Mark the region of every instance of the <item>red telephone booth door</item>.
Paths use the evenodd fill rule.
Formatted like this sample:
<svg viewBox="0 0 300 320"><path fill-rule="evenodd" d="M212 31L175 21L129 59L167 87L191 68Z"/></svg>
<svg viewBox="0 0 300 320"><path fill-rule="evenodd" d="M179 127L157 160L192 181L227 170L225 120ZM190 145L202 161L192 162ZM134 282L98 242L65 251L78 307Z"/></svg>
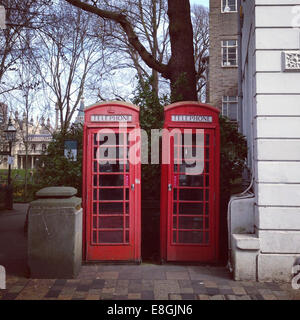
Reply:
<svg viewBox="0 0 300 320"><path fill-rule="evenodd" d="M140 164L135 161L131 161L130 157L135 157L136 153L136 140L138 135L136 129L132 128L125 129L113 127L117 125L112 123L110 128L91 128L86 130L87 145L86 170L85 177L87 193L85 210L86 224L85 256L87 261L140 261Z"/></svg>
<svg viewBox="0 0 300 320"><path fill-rule="evenodd" d="M187 154L196 154L197 145L183 145L175 136L171 145L173 152L171 152L171 161L174 165L169 167L169 175L172 186L169 186L168 199L169 206L168 209L168 236L167 261L181 260L190 261L198 260L209 261L214 260L216 252L215 251L215 218L214 211L210 209L214 206L214 173L212 169L214 166L214 131L207 129L203 130L204 140L204 148L198 153L199 157L194 164L189 164L189 158L182 159L182 155ZM197 162L203 172L197 175L189 174L187 168L195 165ZM194 128L192 135L197 135ZM185 137L182 130L182 138Z"/></svg>
<svg viewBox="0 0 300 320"><path fill-rule="evenodd" d="M169 261L184 261L215 262L218 258L218 218L219 210L218 206L219 190L219 167L218 150L219 146L218 111L211 107L194 103L177 103L166 108L165 115L165 127L170 134L173 130L174 134L169 135L170 148L163 148L170 151L170 164L163 165L162 174L162 200L161 223L162 259ZM188 120L198 119L205 115L207 123L188 122ZM186 120L178 123L177 119Z"/></svg>

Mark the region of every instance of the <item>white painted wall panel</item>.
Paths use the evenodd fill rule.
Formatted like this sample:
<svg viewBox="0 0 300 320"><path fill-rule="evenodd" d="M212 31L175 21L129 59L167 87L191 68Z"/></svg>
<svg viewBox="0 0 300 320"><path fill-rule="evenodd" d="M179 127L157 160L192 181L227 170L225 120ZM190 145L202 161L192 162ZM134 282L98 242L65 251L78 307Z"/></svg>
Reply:
<svg viewBox="0 0 300 320"><path fill-rule="evenodd" d="M261 206L300 206L300 184L271 184L257 183L257 204Z"/></svg>
<svg viewBox="0 0 300 320"><path fill-rule="evenodd" d="M289 29L277 28L267 28L263 29L256 29L256 50L265 49L271 49L292 50L298 50L300 44L299 33L299 29L294 28Z"/></svg>
<svg viewBox="0 0 300 320"><path fill-rule="evenodd" d="M252 0L253 2L255 1L255 4L258 5L300 5L300 1L298 0Z"/></svg>
<svg viewBox="0 0 300 320"><path fill-rule="evenodd" d="M282 67L281 64L281 51L256 51L256 71L259 72L268 71L277 72L281 72Z"/></svg>
<svg viewBox="0 0 300 320"><path fill-rule="evenodd" d="M275 139L259 139L256 146L257 152L257 160L284 161L288 160L295 161L300 161L300 140Z"/></svg>
<svg viewBox="0 0 300 320"><path fill-rule="evenodd" d="M300 253L300 231L262 231L258 230L258 236L260 240L260 245L261 253L281 253L285 254Z"/></svg>
<svg viewBox="0 0 300 320"><path fill-rule="evenodd" d="M274 7L266 6L256 6L256 10L255 14L256 18L256 27L288 27L288 26L292 27L293 17L294 19L295 15L293 12L293 7L292 5L290 6L272 6Z"/></svg>
<svg viewBox="0 0 300 320"><path fill-rule="evenodd" d="M257 115L275 115L273 116L282 115L291 115L300 116L300 95L257 95L256 99L257 103Z"/></svg>
<svg viewBox="0 0 300 320"><path fill-rule="evenodd" d="M299 257L298 255L294 254L259 254L257 261L258 281L281 281L290 282L292 278L292 268Z"/></svg>
<svg viewBox="0 0 300 320"><path fill-rule="evenodd" d="M295 207L291 208L285 207L259 207L255 206L255 224L257 228L261 229L265 229L280 230L280 229L287 230L300 230L300 207Z"/></svg>
<svg viewBox="0 0 300 320"><path fill-rule="evenodd" d="M300 183L300 162L264 162L258 161L257 165L258 175L258 182L273 183ZM299 213L300 215L300 210Z"/></svg>
<svg viewBox="0 0 300 320"><path fill-rule="evenodd" d="M300 117L257 117L257 137L270 138L300 138Z"/></svg>
<svg viewBox="0 0 300 320"><path fill-rule="evenodd" d="M300 73L256 73L257 89L257 93L260 94L300 94Z"/></svg>

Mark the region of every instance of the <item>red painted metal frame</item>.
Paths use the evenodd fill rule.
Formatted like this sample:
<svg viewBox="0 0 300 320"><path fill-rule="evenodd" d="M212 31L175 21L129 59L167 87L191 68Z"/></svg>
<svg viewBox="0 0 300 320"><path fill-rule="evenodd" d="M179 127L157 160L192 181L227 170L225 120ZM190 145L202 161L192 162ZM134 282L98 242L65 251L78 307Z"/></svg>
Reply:
<svg viewBox="0 0 300 320"><path fill-rule="evenodd" d="M210 192L210 197L214 197L209 201L214 204L210 209L209 215L212 219L213 224L211 232L212 240L211 245L207 246L203 245L183 244L173 244L171 240L172 224L171 220L173 207L173 187L172 192L168 191L168 184L174 185L174 180L173 163L170 165L166 164L162 164L161 175L161 212L160 227L161 243L160 248L162 261L185 261L208 262L217 262L219 259L219 201L220 159L220 141L219 110L209 105L196 102L192 102L187 101L173 104L165 107L165 114L164 129L171 130L177 128L181 130L186 129L203 129L211 133L214 139L214 156L210 158L210 182L214 192ZM212 122L172 122L171 115L200 115L212 117ZM171 159L173 159L173 147L172 143L173 139L171 139ZM164 146L164 137L163 142L162 151L167 150Z"/></svg>
<svg viewBox="0 0 300 320"><path fill-rule="evenodd" d="M130 164L129 192L130 206L129 204L130 215L130 223L129 227L130 231L130 240L129 244L108 244L92 245L91 218L92 209L93 157L93 145L92 136L100 129L111 129L117 133L119 130L119 122L91 122L91 116L95 114L108 115L132 115L132 121L127 123L127 132L136 129L135 141L131 143L136 146L139 138L139 108L129 103L117 102L111 102L99 103L86 108L85 115L83 142L83 190L82 194L83 198L83 261L131 261L140 262L141 260L141 164ZM135 183L135 189L131 191L130 184Z"/></svg>

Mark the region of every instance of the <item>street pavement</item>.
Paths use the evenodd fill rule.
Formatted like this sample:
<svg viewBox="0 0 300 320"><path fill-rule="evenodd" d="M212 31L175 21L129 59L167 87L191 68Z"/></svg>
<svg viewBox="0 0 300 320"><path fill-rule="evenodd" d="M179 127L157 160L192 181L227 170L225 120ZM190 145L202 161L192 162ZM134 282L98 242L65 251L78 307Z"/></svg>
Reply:
<svg viewBox="0 0 300 320"><path fill-rule="evenodd" d="M5 290L0 290L0 300L300 300L300 290L294 290L289 283L261 283L253 281L234 281L231 274L225 267L217 266L193 265L143 263L139 265L125 264L84 264L79 275L76 279L30 279L27 264L27 242L24 227L27 208L27 204L14 204L14 209L10 211L0 211L0 264L6 268L7 277Z"/></svg>

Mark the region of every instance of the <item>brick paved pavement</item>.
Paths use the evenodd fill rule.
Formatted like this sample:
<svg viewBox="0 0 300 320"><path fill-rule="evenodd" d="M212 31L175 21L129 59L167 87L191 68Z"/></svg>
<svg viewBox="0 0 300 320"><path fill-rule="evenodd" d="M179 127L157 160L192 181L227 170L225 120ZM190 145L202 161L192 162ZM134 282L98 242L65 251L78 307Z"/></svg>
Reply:
<svg viewBox="0 0 300 320"><path fill-rule="evenodd" d="M0 212L0 263L7 268L7 290L0 290L0 300L115 300L201 300L300 300L300 290L293 290L290 284L247 282L239 282L233 281L230 273L224 267L191 265L179 265L169 264L161 265L146 263L139 265L131 265L93 264L83 265L79 276L75 279L30 279L26 277L26 238L23 231L23 227L25 219L26 205L15 205L15 210L8 212Z"/></svg>
<svg viewBox="0 0 300 320"><path fill-rule="evenodd" d="M237 282L232 280L230 275L226 269L222 267L202 266L164 265L144 264L138 265L84 265L77 279L30 279L19 276L8 275L6 290L0 290L0 300L99 300L207 300L285 300L300 299L300 290L293 290L289 284L248 282Z"/></svg>

